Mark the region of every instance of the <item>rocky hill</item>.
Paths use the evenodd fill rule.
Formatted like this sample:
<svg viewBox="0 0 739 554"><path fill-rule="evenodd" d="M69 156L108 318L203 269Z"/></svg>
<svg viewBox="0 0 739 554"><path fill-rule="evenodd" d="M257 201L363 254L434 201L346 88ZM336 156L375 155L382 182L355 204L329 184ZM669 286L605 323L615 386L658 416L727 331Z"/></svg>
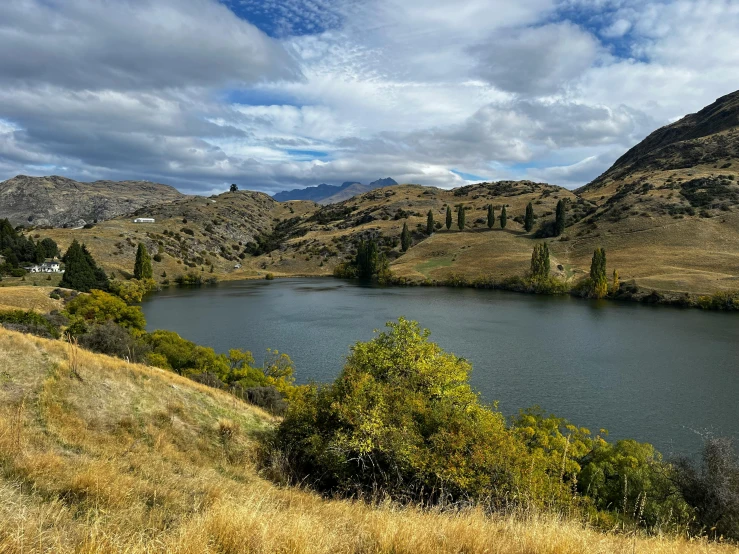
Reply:
<svg viewBox="0 0 739 554"><path fill-rule="evenodd" d="M635 192L642 195L653 196L650 191L657 189L675 192L669 196L675 201L665 202L668 211L674 212L682 207L715 209L739 204L739 189L736 185L736 177L739 172L739 91L720 98L709 106L674 123L657 130L618 159L610 169L586 186L579 189L576 193L599 203L613 202L613 195L623 197Z"/></svg>
<svg viewBox="0 0 739 554"><path fill-rule="evenodd" d="M168 202L185 197L171 186L145 181L100 181L85 183L58 176L42 177L32 177L20 175L0 183L0 218L6 218L16 225L25 225L63 227L76 227L130 213L140 208Z"/></svg>
<svg viewBox="0 0 739 554"><path fill-rule="evenodd" d="M354 196L380 188L389 186L393 186L399 184L393 179L388 177L371 182L367 185L356 182L348 181L339 186L335 186L323 184L314 187L310 187L281 192L274 195L274 199L279 201L300 200L308 200L324 205L340 202Z"/></svg>

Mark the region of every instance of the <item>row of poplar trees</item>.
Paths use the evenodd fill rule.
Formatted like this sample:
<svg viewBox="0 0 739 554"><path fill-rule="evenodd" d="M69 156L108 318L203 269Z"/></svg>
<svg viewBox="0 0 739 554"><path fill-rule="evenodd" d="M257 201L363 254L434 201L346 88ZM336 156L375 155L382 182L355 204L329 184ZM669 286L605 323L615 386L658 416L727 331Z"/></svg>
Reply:
<svg viewBox="0 0 739 554"><path fill-rule="evenodd" d="M590 274L590 295L595 298L603 298L608 294L609 286L606 268L606 251L602 248L597 248L594 252L591 263ZM536 244L532 253L530 269L532 279L540 281L548 279L550 274L550 255L547 243L543 243ZM612 288L613 292L618 291L620 284L618 271L614 269L613 273Z"/></svg>

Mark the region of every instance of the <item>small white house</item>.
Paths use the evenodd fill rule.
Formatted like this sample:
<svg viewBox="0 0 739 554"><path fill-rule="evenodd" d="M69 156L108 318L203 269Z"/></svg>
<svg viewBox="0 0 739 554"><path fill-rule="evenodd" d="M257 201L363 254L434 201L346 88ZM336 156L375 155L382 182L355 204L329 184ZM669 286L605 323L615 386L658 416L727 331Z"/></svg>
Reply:
<svg viewBox="0 0 739 554"><path fill-rule="evenodd" d="M155 223L155 219L153 218L136 218L132 221L135 223Z"/></svg>
<svg viewBox="0 0 739 554"><path fill-rule="evenodd" d="M31 273L62 273L65 271L61 269L61 264L58 260L52 259L53 260L48 260L42 263L24 268Z"/></svg>

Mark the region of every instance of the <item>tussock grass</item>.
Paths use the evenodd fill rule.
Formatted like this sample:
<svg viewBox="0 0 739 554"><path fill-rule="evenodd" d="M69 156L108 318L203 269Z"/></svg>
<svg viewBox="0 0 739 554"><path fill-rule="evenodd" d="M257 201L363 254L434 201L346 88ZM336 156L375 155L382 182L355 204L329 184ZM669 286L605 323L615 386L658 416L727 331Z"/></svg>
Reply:
<svg viewBox="0 0 739 554"><path fill-rule="evenodd" d="M0 329L0 553L176 552L181 553L304 552L318 553L383 552L407 553L444 552L541 553L618 552L663 553L703 552L708 554L738 551L728 545L663 537L597 532L582 524L547 514L523 513L489 517L476 509L453 514L387 505L373 507L361 502L328 500L294 487L281 488L260 477L255 465L258 435L275 423L269 415L224 393L203 386L170 373L79 350L70 360L70 345ZM70 363L76 366L81 380L72 377Z"/></svg>

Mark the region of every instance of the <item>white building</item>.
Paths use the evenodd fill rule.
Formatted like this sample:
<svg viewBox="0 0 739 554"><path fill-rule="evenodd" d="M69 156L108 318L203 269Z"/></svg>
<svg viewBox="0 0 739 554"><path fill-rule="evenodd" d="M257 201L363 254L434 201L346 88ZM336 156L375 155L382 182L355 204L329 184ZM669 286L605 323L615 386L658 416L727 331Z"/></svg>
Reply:
<svg viewBox="0 0 739 554"><path fill-rule="evenodd" d="M135 223L155 223L155 219L153 218L136 218L132 221Z"/></svg>
<svg viewBox="0 0 739 554"><path fill-rule="evenodd" d="M38 264L31 266L24 268L31 273L62 273L65 271L61 267L61 262L55 259L45 261L41 264Z"/></svg>

